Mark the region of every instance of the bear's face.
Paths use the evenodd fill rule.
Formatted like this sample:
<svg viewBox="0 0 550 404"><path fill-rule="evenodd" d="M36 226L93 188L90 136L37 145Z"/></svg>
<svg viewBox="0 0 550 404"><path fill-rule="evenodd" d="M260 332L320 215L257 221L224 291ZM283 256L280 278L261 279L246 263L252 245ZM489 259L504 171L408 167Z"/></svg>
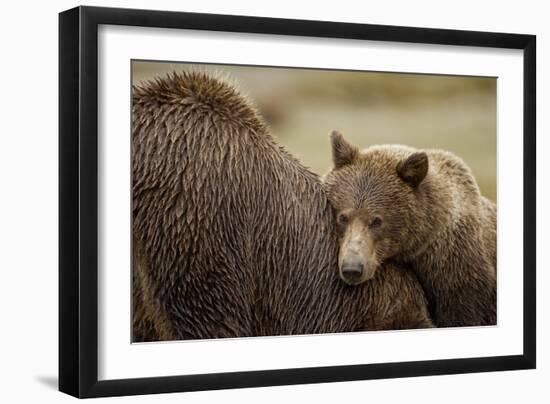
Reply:
<svg viewBox="0 0 550 404"><path fill-rule="evenodd" d="M419 217L425 216L417 202L419 185L426 176L428 169L427 155L423 152L416 152L410 148L398 146L386 146L372 147L361 153L353 146L346 142L341 134L335 131L331 134L334 168L323 178L324 189L335 213L340 242L339 261L339 275L347 284L356 285L370 279L375 275L376 270L384 261L400 255L415 238L415 225Z"/></svg>

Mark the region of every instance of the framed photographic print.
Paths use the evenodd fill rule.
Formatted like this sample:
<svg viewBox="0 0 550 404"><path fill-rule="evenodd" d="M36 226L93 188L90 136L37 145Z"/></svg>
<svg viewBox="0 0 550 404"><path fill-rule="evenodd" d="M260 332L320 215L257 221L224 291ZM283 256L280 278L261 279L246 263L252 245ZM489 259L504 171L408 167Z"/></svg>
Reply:
<svg viewBox="0 0 550 404"><path fill-rule="evenodd" d="M535 368L536 361L535 320L535 36L526 35L173 12L79 7L59 14L60 133L59 389L78 398L477 372Z"/></svg>

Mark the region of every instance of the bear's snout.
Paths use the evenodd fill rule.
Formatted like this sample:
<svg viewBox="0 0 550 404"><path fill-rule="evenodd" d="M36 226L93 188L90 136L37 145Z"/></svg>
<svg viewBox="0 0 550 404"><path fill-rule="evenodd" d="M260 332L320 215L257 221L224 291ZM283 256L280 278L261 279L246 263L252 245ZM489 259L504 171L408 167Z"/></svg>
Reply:
<svg viewBox="0 0 550 404"><path fill-rule="evenodd" d="M358 260L347 260L342 263L341 272L341 277L347 284L354 285L361 283L363 275L364 269L364 264Z"/></svg>
<svg viewBox="0 0 550 404"><path fill-rule="evenodd" d="M341 279L348 285L358 285L374 277L378 265L378 261L375 253L376 249L365 225L359 220L355 220L348 226L340 244L339 261L339 274Z"/></svg>

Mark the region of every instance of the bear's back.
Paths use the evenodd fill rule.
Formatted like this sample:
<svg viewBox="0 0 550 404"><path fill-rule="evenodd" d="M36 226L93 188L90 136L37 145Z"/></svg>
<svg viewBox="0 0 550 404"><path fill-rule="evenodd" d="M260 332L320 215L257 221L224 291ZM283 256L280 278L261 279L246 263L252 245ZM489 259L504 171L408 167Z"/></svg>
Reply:
<svg viewBox="0 0 550 404"><path fill-rule="evenodd" d="M146 273L138 276L151 291L150 305L162 300L164 308L155 308L154 313L165 310L168 323L176 325L176 338L244 336L273 331L274 318L284 316L286 323L277 325L290 333L304 327L301 310L287 310L303 298L303 291L309 288L313 274L326 280L336 263L337 245L332 233L331 211L318 179L273 140L255 109L231 86L222 80L200 73L182 73L134 88L133 109L133 232L138 245L145 250L146 265L141 265Z"/></svg>

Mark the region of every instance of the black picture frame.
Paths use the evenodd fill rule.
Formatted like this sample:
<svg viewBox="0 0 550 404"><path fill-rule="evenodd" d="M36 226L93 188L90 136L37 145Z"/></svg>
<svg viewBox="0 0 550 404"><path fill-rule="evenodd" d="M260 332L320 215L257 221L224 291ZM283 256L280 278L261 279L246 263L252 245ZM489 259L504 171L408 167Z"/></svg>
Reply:
<svg viewBox="0 0 550 404"><path fill-rule="evenodd" d="M313 383L526 369L533 369L536 365L536 159L536 36L527 35L359 24L176 12L86 7L79 7L59 13L59 390L77 397L96 397ZM523 118L524 218L523 251L523 354L507 356L289 369L98 381L98 281L97 276L98 254L98 87L98 28L100 24L317 37L466 46L519 49L523 51L524 69Z"/></svg>

